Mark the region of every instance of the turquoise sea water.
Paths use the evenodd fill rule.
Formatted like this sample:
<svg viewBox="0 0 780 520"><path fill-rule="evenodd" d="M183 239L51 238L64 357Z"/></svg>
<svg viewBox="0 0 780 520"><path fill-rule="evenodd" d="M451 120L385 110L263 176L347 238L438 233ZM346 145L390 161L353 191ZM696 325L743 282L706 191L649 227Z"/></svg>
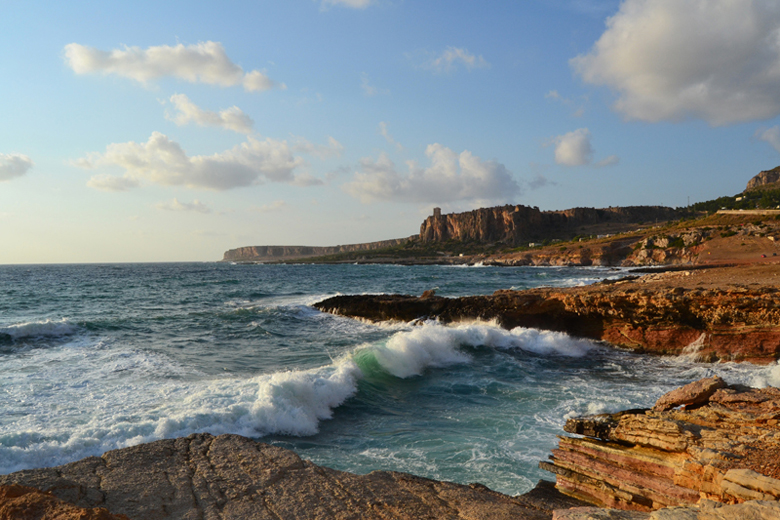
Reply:
<svg viewBox="0 0 780 520"><path fill-rule="evenodd" d="M498 289L577 285L626 274L620 271L594 268L529 268L363 265L244 265L190 263L38 266L0 266L0 473L64 463L116 448L203 431L242 434L292 449L319 464L360 473L384 468L463 483L479 482L510 495L525 492L540 478L553 478L536 467L555 445L566 416L648 406L664 392L683 383L716 373L731 381L760 386L780 384L780 368L730 364L703 365L688 358L657 358L636 355L560 334L524 329L506 331L488 323L413 326L399 323L377 325L320 313L309 305L334 294L387 293L418 294L435 287L442 296L488 294Z"/></svg>

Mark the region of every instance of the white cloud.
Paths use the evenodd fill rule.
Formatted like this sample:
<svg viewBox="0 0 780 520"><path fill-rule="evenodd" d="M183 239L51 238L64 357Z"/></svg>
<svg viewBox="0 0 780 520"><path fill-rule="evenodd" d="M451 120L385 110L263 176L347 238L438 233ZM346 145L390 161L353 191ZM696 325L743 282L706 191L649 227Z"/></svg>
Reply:
<svg viewBox="0 0 780 520"><path fill-rule="evenodd" d="M0 153L0 181L6 181L16 177L23 176L27 171L33 167L34 163L28 156L20 154L4 154Z"/></svg>
<svg viewBox="0 0 780 520"><path fill-rule="evenodd" d="M590 164L593 157L593 150L590 141L591 134L587 128L582 128L554 138L555 150L555 163L566 166L580 166Z"/></svg>
<svg viewBox="0 0 780 520"><path fill-rule="evenodd" d="M467 49L448 46L441 54L433 55L426 53L426 57L419 66L423 68L431 70L438 73L443 73L450 72L456 69L459 64L470 70L477 68L489 68L490 65L481 55L477 56L469 52Z"/></svg>
<svg viewBox="0 0 780 520"><path fill-rule="evenodd" d="M581 166L590 165L593 160L594 151L591 142L591 132L586 128L581 128L576 130L554 138L550 144L555 144L554 154L556 163L565 166ZM601 160L594 164L595 167L605 167L617 164L620 158L614 154Z"/></svg>
<svg viewBox="0 0 780 520"><path fill-rule="evenodd" d="M350 8L357 9L364 9L373 3L373 0L322 0L321 5L321 9L326 9L331 6L337 6Z"/></svg>
<svg viewBox="0 0 780 520"><path fill-rule="evenodd" d="M211 213L212 210L206 205L197 199L196 199L191 203L181 202L175 198L173 200L159 203L155 206L158 209L169 211L190 212L194 212L206 214Z"/></svg>
<svg viewBox="0 0 780 520"><path fill-rule="evenodd" d="M252 132L254 121L236 106L223 110L218 113L201 109L196 105L184 94L175 94L170 99L178 112L172 116L166 113L166 118L181 126L192 122L202 126L213 126L225 128L240 133L248 134Z"/></svg>
<svg viewBox="0 0 780 520"><path fill-rule="evenodd" d="M755 137L768 143L776 150L780 152L780 126L775 126L764 130L757 131Z"/></svg>
<svg viewBox="0 0 780 520"><path fill-rule="evenodd" d="M162 45L142 49L138 47L126 47L105 51L75 43L65 45L65 61L77 75L93 73L113 74L132 79L144 84L161 77L173 77L193 83L203 83L225 87L242 85L246 91L262 91L274 88L287 88L284 84L278 83L267 77L263 72L256 70L245 73L243 69L228 58L221 43L209 41L187 46L180 44L173 46Z"/></svg>
<svg viewBox="0 0 780 520"><path fill-rule="evenodd" d="M402 174L397 171L393 162L383 152L377 159L365 158L360 161L360 171L356 172L352 182L345 184L343 190L367 204L373 201L387 201L425 203L443 203L459 201L468 201L486 203L506 202L521 191L519 186L505 166L495 161L483 161L466 150L458 154L437 143L428 146L426 152L431 164L426 168L421 168L413 161L408 162L408 174Z"/></svg>
<svg viewBox="0 0 780 520"><path fill-rule="evenodd" d="M629 118L652 122L690 118L700 118L715 126L776 117L780 112L780 13L780 3L774 0L625 0L616 14L607 20L606 30L588 53L571 59L570 64L586 83L609 86L619 94L614 108Z"/></svg>
<svg viewBox="0 0 780 520"><path fill-rule="evenodd" d="M344 148L339 141L329 136L327 145L322 145L314 144L302 137L294 136L295 142L292 148L293 151L313 155L321 159L325 159L329 157L339 157L343 152Z"/></svg>
<svg viewBox="0 0 780 520"><path fill-rule="evenodd" d="M404 149L402 145L396 141L390 134L388 130L387 124L383 121L379 123L379 129L380 133L385 139L388 143L396 147L397 151L401 153Z"/></svg>
<svg viewBox="0 0 780 520"><path fill-rule="evenodd" d="M287 203L283 200L275 200L271 204L267 204L257 207L253 207L252 211L263 213L274 212L279 211L287 207Z"/></svg>
<svg viewBox="0 0 780 520"><path fill-rule="evenodd" d="M92 153L74 163L85 168L115 166L125 169L125 174L121 177L99 175L92 178L88 185L101 189L127 189L138 186L141 180L160 185L223 190L259 184L265 181L293 183L297 181L294 171L305 163L302 158L294 156L287 142L268 138L262 140L249 136L246 142L224 152L207 156L188 156L178 143L159 132L154 132L146 143L127 142L107 145L105 153Z"/></svg>

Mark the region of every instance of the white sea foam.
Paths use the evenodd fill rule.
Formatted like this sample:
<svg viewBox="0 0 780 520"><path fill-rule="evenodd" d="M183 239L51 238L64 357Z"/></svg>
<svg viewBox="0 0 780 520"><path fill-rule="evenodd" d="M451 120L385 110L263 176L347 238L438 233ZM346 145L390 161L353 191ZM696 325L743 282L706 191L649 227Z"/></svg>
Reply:
<svg viewBox="0 0 780 520"><path fill-rule="evenodd" d="M0 327L0 334L5 334L16 340L31 338L53 338L67 336L75 334L78 330L77 326L69 322L65 317L59 320L48 319L41 321L26 322L15 324L5 327Z"/></svg>

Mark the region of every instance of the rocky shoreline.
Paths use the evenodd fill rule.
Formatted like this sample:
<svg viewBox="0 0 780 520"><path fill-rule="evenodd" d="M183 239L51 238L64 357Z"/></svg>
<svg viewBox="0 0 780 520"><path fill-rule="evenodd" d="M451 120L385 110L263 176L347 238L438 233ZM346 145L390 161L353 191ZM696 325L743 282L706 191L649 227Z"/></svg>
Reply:
<svg viewBox="0 0 780 520"><path fill-rule="evenodd" d="M321 520L421 518L463 520L701 520L780 519L780 389L758 389L728 385L718 377L696 381L662 396L651 410L638 410L569 419L563 430L577 436L562 436L557 449L539 466L555 474L558 483L542 481L530 492L514 497L495 492L478 483L466 485L437 481L397 472L379 471L358 475L315 465L288 450L236 435L194 434L184 438L162 440L109 452L58 467L27 470L0 476L0 520L157 520L310 519Z"/></svg>
<svg viewBox="0 0 780 520"><path fill-rule="evenodd" d="M491 295L454 298L446 298L428 294L418 297L406 295L371 295L337 296L314 304L321 311L374 321L434 319L444 323L479 320L494 321L506 329L522 326L561 332L574 336L604 341L619 347L641 352L669 355L694 354L706 361L728 360L767 363L776 361L780 355L780 305L776 302L780 289L780 269L777 264L758 265L658 273L572 288L542 288L519 291L500 290Z"/></svg>

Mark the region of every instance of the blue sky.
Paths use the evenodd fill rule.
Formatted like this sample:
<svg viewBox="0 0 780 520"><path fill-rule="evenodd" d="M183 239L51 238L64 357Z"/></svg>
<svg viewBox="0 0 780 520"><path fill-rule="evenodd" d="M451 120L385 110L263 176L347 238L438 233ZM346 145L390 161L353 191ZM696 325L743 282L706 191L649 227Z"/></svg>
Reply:
<svg viewBox="0 0 780 520"><path fill-rule="evenodd" d="M247 245L331 245L397 238L414 234L435 205L448 212L509 203L556 209L618 205L681 205L740 192L752 175L780 164L780 6L773 0L542 0L507 1L315 0L207 2L0 2L0 263L97 262L218 260L226 249Z"/></svg>

